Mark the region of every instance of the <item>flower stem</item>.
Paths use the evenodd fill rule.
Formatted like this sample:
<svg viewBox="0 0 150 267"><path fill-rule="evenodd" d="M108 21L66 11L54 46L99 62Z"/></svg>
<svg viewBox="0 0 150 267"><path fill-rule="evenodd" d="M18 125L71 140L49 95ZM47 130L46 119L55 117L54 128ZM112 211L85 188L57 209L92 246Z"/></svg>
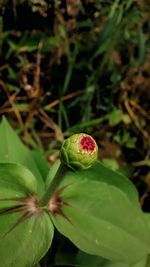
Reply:
<svg viewBox="0 0 150 267"><path fill-rule="evenodd" d="M62 177L62 176L66 170L68 168L62 163L61 163L53 179L45 193L41 199L39 203L40 203L40 206L44 206L48 203L51 198L53 194L56 190L56 189L59 185L61 181Z"/></svg>

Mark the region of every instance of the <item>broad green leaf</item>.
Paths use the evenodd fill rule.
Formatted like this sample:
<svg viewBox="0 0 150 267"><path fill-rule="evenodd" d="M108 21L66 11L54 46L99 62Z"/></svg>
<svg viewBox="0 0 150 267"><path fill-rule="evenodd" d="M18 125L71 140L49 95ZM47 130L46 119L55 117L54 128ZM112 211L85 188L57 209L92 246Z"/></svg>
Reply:
<svg viewBox="0 0 150 267"><path fill-rule="evenodd" d="M0 267L29 267L37 263L46 252L50 246L53 236L53 226L50 220L49 216L45 211L41 209L36 206L35 202L29 202L33 205L26 206L23 201L29 200L35 197L37 190L37 180L30 171L23 166L18 164L12 163L0 163ZM36 210L35 212L34 206Z"/></svg>
<svg viewBox="0 0 150 267"><path fill-rule="evenodd" d="M97 161L94 165L83 173L83 174L86 178L86 174L88 177L88 179L93 180L101 181L111 185L115 186L126 194L131 201L139 202L138 201L138 195L137 191L135 187L129 179L120 173L112 170L111 169L106 167L99 161ZM76 174L79 175L79 173Z"/></svg>
<svg viewBox="0 0 150 267"><path fill-rule="evenodd" d="M81 251L79 251L76 258L76 262L78 267L149 267L146 265L147 261L147 257L146 257L139 262L135 264L131 265L127 263L117 262L113 262L98 256L90 255L85 253Z"/></svg>
<svg viewBox="0 0 150 267"><path fill-rule="evenodd" d="M119 261L134 264L140 260L150 252L150 240L147 234L147 227L140 209L137 205L132 204L124 192L113 185L102 182L94 181L87 179L82 180L72 184L68 184L61 194L61 197L64 203L65 203L62 210L63 214L52 215L52 219L56 227L61 233L67 237L79 248L89 254L98 255L113 261Z"/></svg>
<svg viewBox="0 0 150 267"><path fill-rule="evenodd" d="M13 163L0 163L0 208L5 206L9 207L17 203L15 202L17 201L6 201L2 199L10 199L29 196L29 195L38 193L37 192L37 183L36 179L33 175L28 169L21 165Z"/></svg>
<svg viewBox="0 0 150 267"><path fill-rule="evenodd" d="M0 162L5 163L3 162L7 163L10 162L19 163L25 166L33 173L36 178L38 182L38 191L40 195L43 193L44 187L44 183L38 166L35 161L33 156L29 149L28 150L22 142L21 142L19 138L14 131L10 126L5 118L3 118L3 119L0 126L0 140L3 140L0 144Z"/></svg>
<svg viewBox="0 0 150 267"><path fill-rule="evenodd" d="M147 260L147 256L145 257L144 257L141 261L137 263L130 267L149 267L150 265L149 265ZM113 267L115 267L114 265Z"/></svg>
<svg viewBox="0 0 150 267"><path fill-rule="evenodd" d="M110 262L110 261L98 256L92 255L90 255L82 251L79 251L76 258L76 262L78 266L87 267L92 267L92 266L96 267L100 266L104 266Z"/></svg>
<svg viewBox="0 0 150 267"><path fill-rule="evenodd" d="M45 180L49 171L48 163L45 157L43 152L39 149L35 149L37 150L30 151L30 153L33 158L35 162L38 167L38 169L40 173L44 180Z"/></svg>
<svg viewBox="0 0 150 267"><path fill-rule="evenodd" d="M112 267L110 266L119 267L132 267L130 266L129 265L129 264L118 262L113 263L115 262L113 262L98 256L90 255L81 251L79 251L77 255L76 260L77 266L82 267Z"/></svg>
<svg viewBox="0 0 150 267"><path fill-rule="evenodd" d="M118 170L119 172L119 165L116 159L110 158L103 158L101 162L105 165L104 166L108 167L108 168L113 170L116 171Z"/></svg>
<svg viewBox="0 0 150 267"><path fill-rule="evenodd" d="M49 185L53 179L56 174L58 169L59 169L61 163L60 160L57 160L52 167L51 167L46 179L46 187L47 189Z"/></svg>
<svg viewBox="0 0 150 267"><path fill-rule="evenodd" d="M61 178L60 185L60 186L64 185L68 183L68 184L79 181L83 181L83 180L87 179L90 181L96 181L103 182L109 185L112 185L116 187L120 190L124 192L131 201L138 205L138 195L137 191L135 187L130 181L127 177L120 173L112 170L107 167L104 165L99 161L97 161L93 166L86 170L74 171L76 172L69 170L71 169L66 170ZM56 172L57 169L60 165L59 160L50 171L47 178L46 183L47 187L51 181L53 176Z"/></svg>
<svg viewBox="0 0 150 267"><path fill-rule="evenodd" d="M119 262L114 262L104 265L100 266L103 267L148 267L146 264L146 258L144 258L144 259L137 263L132 265L128 264L126 264Z"/></svg>
<svg viewBox="0 0 150 267"><path fill-rule="evenodd" d="M44 211L40 214L31 216L30 218L26 218L23 222L20 223L12 230L3 237L2 237L5 232L9 230L16 222L20 218L21 214L12 214L1 217L0 224L0 267L29 267L39 262L38 261L42 258L49 248L51 244L53 236L53 226L48 215Z"/></svg>

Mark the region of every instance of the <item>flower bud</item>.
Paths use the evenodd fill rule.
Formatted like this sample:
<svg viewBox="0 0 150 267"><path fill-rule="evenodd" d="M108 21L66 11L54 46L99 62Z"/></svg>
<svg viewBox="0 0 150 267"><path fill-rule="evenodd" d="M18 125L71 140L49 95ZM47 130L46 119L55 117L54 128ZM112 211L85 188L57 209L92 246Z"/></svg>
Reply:
<svg viewBox="0 0 150 267"><path fill-rule="evenodd" d="M75 134L65 140L61 148L60 153L60 157L61 161L69 167L73 169L86 169L90 167L97 158L98 156L98 148L96 143L94 139L89 135L84 133L79 133L81 134Z"/></svg>

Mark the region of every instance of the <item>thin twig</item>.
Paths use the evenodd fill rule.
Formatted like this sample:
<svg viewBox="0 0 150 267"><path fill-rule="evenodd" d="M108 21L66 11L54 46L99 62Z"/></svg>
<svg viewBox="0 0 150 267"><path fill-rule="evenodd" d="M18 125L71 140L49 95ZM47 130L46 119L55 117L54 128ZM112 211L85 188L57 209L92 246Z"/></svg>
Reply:
<svg viewBox="0 0 150 267"><path fill-rule="evenodd" d="M146 133L148 132L144 130L140 124L137 117L131 108L129 104L129 100L127 98L124 102L124 105L131 119L134 123L137 129L143 134L144 137L148 142L150 146L150 137L148 133Z"/></svg>
<svg viewBox="0 0 150 267"><path fill-rule="evenodd" d="M52 102L44 107L44 110L48 110L59 104L60 104L61 101L68 100L73 98L77 96L82 94L83 92L84 91L80 90L78 91L77 91L73 93L71 93L67 95L62 97L61 99L57 99Z"/></svg>
<svg viewBox="0 0 150 267"><path fill-rule="evenodd" d="M24 128L24 124L20 113L18 109L16 107L14 101L15 103L16 94L18 93L15 93L12 95L9 94L9 91L7 87L2 80L0 80L0 84L2 88L6 94L9 102L12 107L12 109L13 109L17 119L21 128Z"/></svg>
<svg viewBox="0 0 150 267"><path fill-rule="evenodd" d="M63 134L61 130L55 122L48 116L46 112L41 109L39 111L39 118L42 119L40 120L44 122L46 126L53 130L54 130L56 139L61 142L63 142L64 138Z"/></svg>
<svg viewBox="0 0 150 267"><path fill-rule="evenodd" d="M128 99L129 104L139 111L141 114L142 115L149 118L148 114L147 113L139 104L132 100Z"/></svg>

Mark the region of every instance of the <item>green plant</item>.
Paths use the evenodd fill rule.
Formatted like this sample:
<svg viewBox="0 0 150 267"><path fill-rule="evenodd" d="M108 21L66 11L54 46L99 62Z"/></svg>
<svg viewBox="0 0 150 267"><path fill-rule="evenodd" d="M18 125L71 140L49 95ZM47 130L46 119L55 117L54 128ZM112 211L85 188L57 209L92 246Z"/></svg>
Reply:
<svg viewBox="0 0 150 267"><path fill-rule="evenodd" d="M71 169L66 161L56 162L52 168L48 170L47 163L44 159L41 151L31 151L24 146L9 125L4 117L0 126L0 140L3 140L0 146L0 257L1 267L32 267L40 261L53 244L54 234L55 227L61 234L69 239L79 249L76 253L74 259L75 265L84 266L118 266L127 267L134 266L145 267L150 249L150 225L149 215L146 216L141 210L139 205L137 191L131 182L125 177L120 174L109 169L100 162L94 158L92 166L90 161L89 168L83 169ZM54 259L50 258L47 266L53 266ZM79 137L85 137L85 135L79 134ZM71 151L69 146L69 153L75 153ZM74 137L70 137L72 141Z"/></svg>

